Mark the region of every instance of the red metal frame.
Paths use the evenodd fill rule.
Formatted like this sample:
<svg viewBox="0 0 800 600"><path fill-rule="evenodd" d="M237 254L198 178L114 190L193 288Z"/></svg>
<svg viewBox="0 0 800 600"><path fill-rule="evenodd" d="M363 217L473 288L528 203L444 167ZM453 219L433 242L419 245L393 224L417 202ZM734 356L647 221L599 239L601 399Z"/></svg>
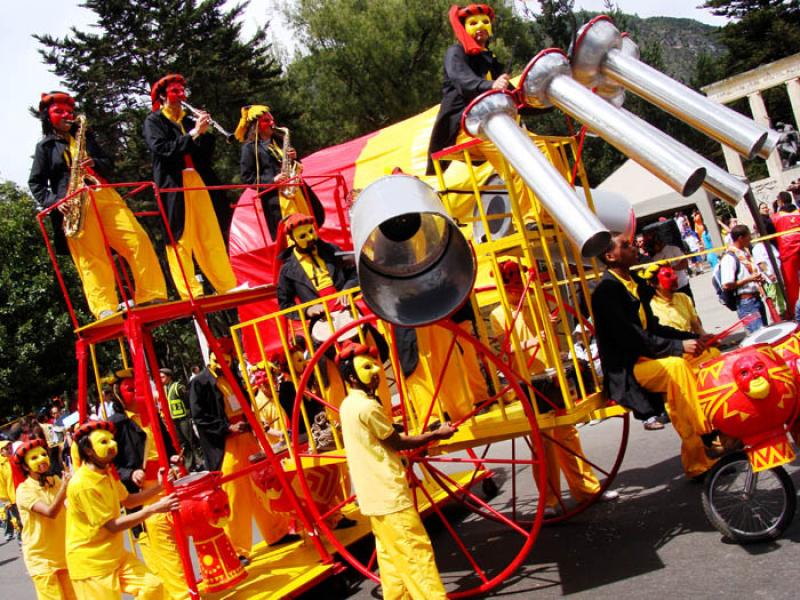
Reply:
<svg viewBox="0 0 800 600"><path fill-rule="evenodd" d="M316 520L318 527L339 554L359 572L366 577L377 582L377 576L349 551L323 519L316 504L305 476L303 458L314 457L314 454L302 454L300 450L305 450L299 439L299 427L293 425L299 423L302 401L316 365L328 349L337 342L338 337L357 327L376 321L377 316L367 315L343 327L318 347L308 364L299 382L292 414L292 443L296 462L297 478L310 511ZM525 535L525 542L516 557L494 577L488 580L457 534L449 524L434 500L413 473L410 466L408 470L411 486L420 488L431 504L429 510L435 512L442 520L456 544L476 570L482 582L478 587L450 594L449 598L460 598L484 594L498 585L513 573L527 556L535 541L543 520L544 502L540 493L535 517ZM512 371L481 342L450 321L441 321L437 325L449 330L458 338L471 344L496 367L507 380L509 388L520 398L526 397ZM535 414L530 403L523 402L522 406L530 425L530 436L533 446L533 455L540 457L544 455ZM543 459L526 461L531 467L531 477L535 486L534 470L538 469L538 481L545 481L546 466ZM426 448L406 453L409 463L420 462L426 468L425 462ZM468 418L477 413L481 407L476 407ZM483 469L487 476L491 474L491 470ZM437 461L447 462L439 457L435 457ZM452 494L448 489L448 495L452 498ZM519 527L514 527L515 531L519 531Z"/></svg>

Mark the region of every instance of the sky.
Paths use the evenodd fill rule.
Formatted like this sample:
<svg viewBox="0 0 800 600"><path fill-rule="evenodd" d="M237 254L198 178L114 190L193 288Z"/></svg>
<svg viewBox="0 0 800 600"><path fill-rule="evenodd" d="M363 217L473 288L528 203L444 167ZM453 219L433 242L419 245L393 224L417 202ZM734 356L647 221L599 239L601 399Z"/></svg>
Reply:
<svg viewBox="0 0 800 600"><path fill-rule="evenodd" d="M92 12L79 6L79 0L42 0L30 3L13 0L0 0L5 17L0 24L0 81L6 81L5 89L0 99L0 122L6 143L0 146L0 180L11 180L26 189L33 150L41 134L39 122L28 114L28 107L37 104L40 93L62 88L56 76L49 72L38 53L39 45L32 35L36 33L64 37L73 26L80 30L89 30L94 21ZM662 0L617 0L617 5L625 12L637 14L642 17L665 16L692 18L715 25L723 25L724 20L696 7L703 0L672 0L668 4ZM275 8L276 0L252 0L244 16L244 34L252 33L256 26L272 19L273 24L281 19ZM575 8L599 12L603 7L603 0L575 0ZM291 41L284 32L273 41L278 45L291 49ZM538 2L532 2L534 9L538 8Z"/></svg>

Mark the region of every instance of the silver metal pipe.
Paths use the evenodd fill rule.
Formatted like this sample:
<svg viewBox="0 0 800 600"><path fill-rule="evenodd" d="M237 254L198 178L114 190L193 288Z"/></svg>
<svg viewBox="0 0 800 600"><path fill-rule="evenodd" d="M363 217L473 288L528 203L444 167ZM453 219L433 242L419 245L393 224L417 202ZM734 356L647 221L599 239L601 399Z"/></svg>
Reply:
<svg viewBox="0 0 800 600"><path fill-rule="evenodd" d="M529 64L523 73L520 83L526 102L532 106L542 108L554 105L585 125L623 153L634 160L684 196L690 196L701 186L706 174L703 168L685 160L680 155L676 155L659 137L654 136L616 108L588 90L572 78L568 59L562 51L555 49L541 51Z"/></svg>
<svg viewBox="0 0 800 600"><path fill-rule="evenodd" d="M600 16L593 19L579 30L572 56L573 71L576 79L586 86L613 88L614 83L621 85L662 109L716 140L729 146L749 159L757 155L766 158L774 149L777 142L770 130L747 117L694 91L686 86L638 60L638 50L634 53L628 48L623 48L622 35L608 16ZM636 45L629 37L625 43Z"/></svg>
<svg viewBox="0 0 800 600"><path fill-rule="evenodd" d="M611 235L587 205L579 199L574 190L515 121L517 110L513 97L507 92L498 91L483 94L465 110L464 127L469 134L492 142L513 167L584 257L598 256L607 248L611 240Z"/></svg>
<svg viewBox="0 0 800 600"><path fill-rule="evenodd" d="M626 115L654 136L658 137L663 143L671 147L674 152L693 164L701 166L706 170L706 176L702 185L708 192L723 199L732 206L736 206L745 196L750 188L747 182L731 174L727 171L679 142L651 124L625 109L620 109L622 113Z"/></svg>
<svg viewBox="0 0 800 600"><path fill-rule="evenodd" d="M610 50L601 70L633 92L713 138L729 146L749 159L753 158L767 141L768 130L750 119L731 109L711 100L647 65L624 55L619 50Z"/></svg>

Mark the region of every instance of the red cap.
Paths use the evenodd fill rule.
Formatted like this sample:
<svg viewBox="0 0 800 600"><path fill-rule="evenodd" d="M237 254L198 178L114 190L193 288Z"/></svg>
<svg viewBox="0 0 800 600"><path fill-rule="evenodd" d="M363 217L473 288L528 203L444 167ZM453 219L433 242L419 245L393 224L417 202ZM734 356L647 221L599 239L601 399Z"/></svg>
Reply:
<svg viewBox="0 0 800 600"><path fill-rule="evenodd" d="M88 421L76 429L73 435L73 440L77 443L82 437L95 431L102 430L108 431L114 434L115 432L115 427L111 422L99 420L97 421Z"/></svg>
<svg viewBox="0 0 800 600"><path fill-rule="evenodd" d="M357 356L369 355L374 358L378 358L378 351L376 347L354 342L346 341L337 355L335 361L338 366L342 361L351 359Z"/></svg>
<svg viewBox="0 0 800 600"><path fill-rule="evenodd" d="M489 6L485 4L471 4L466 7L462 8L457 5L451 5L448 16L451 26L457 39L461 44L468 55L478 55L483 49L466 31L464 27L464 20L469 16L484 14L494 21L495 11Z"/></svg>
<svg viewBox="0 0 800 600"><path fill-rule="evenodd" d="M295 229L303 225L314 224L315 222L314 217L312 216L301 213L293 213L284 219L284 230L288 235Z"/></svg>
<svg viewBox="0 0 800 600"><path fill-rule="evenodd" d="M24 462L25 455L31 450L38 447L46 448L46 441L39 439L33 439L23 443L18 447L14 453L13 458L17 465L21 467Z"/></svg>
<svg viewBox="0 0 800 600"><path fill-rule="evenodd" d="M74 108L75 104L75 100L72 96L65 92L55 91L47 93L42 93L39 105L39 112L44 112L51 104L58 103L65 103Z"/></svg>
<svg viewBox="0 0 800 600"><path fill-rule="evenodd" d="M151 89L151 99L153 112L158 111L161 107L161 96L164 95L166 88L171 82L177 82L184 86L186 85L185 78L179 74L168 74L160 79L155 83L153 85Z"/></svg>

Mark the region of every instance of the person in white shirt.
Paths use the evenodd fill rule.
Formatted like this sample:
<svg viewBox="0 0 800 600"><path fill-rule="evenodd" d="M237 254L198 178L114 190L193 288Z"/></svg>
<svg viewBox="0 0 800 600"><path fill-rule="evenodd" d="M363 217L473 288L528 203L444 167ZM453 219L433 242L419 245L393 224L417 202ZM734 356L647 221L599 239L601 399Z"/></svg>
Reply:
<svg viewBox="0 0 800 600"><path fill-rule="evenodd" d="M749 250L751 238L750 229L744 225L735 225L730 232L732 243L722 257L720 267L720 283L725 290L735 290L737 295L737 313L740 319L750 316L755 318L746 325L747 330L751 333L761 328L766 321L766 311L761 296L761 285L767 280L753 260Z"/></svg>

